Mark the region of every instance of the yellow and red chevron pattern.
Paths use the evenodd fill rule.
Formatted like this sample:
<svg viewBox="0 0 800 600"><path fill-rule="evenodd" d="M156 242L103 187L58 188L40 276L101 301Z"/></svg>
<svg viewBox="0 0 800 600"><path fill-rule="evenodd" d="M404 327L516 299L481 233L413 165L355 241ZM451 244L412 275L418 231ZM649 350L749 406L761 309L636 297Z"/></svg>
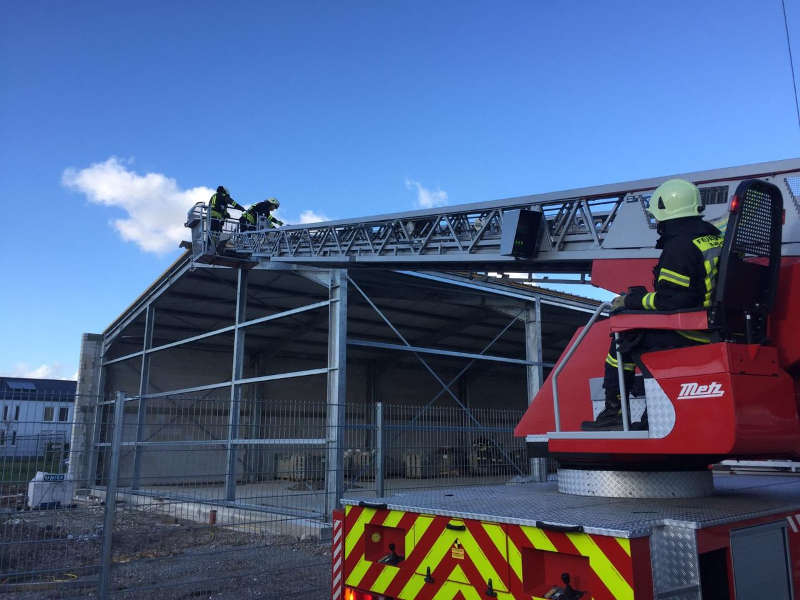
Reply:
<svg viewBox="0 0 800 600"><path fill-rule="evenodd" d="M401 600L481 600L489 597L501 600L529 600L543 598L552 587L562 585L560 573L569 572L573 588L586 591L585 600L633 600L653 597L648 538L629 539L573 532L562 533L534 527L477 521L358 506L347 506L345 520L344 575L347 586ZM382 563L379 558L393 553L403 558L395 565Z"/></svg>

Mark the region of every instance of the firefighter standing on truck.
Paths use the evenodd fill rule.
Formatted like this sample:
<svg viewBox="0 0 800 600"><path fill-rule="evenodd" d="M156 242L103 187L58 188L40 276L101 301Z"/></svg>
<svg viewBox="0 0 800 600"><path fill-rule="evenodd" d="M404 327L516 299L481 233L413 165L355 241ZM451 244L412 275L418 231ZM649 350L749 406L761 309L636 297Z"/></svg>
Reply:
<svg viewBox="0 0 800 600"><path fill-rule="evenodd" d="M267 228L274 228L285 224L270 213L280 207L280 202L275 198L269 198L252 205L244 212L240 218L240 231L249 231L257 229L259 215L267 218Z"/></svg>
<svg viewBox="0 0 800 600"><path fill-rule="evenodd" d="M719 230L700 216L704 208L698 188L690 182L673 178L659 186L650 198L648 210L656 220L660 237L655 247L663 250L654 271L654 292L647 292L644 287L631 288L627 294L616 297L612 303L612 313L625 310L664 311L694 308L710 307L723 240ZM625 388L629 394L633 383L635 369L641 354L652 351L684 347L711 342L709 331L640 330L625 333L620 336ZM605 393L605 407L595 420L582 422L582 430L614 430L623 428L616 344L612 341L605 363L604 387ZM632 430L646 430L648 426L646 410L641 420L631 425Z"/></svg>

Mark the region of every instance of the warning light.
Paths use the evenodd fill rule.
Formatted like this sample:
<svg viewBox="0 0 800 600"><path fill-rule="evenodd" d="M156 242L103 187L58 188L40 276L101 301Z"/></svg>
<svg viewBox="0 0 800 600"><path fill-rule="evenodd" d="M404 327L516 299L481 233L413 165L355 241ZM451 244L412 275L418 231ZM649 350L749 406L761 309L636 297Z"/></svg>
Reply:
<svg viewBox="0 0 800 600"><path fill-rule="evenodd" d="M344 600L391 600L384 596L377 595L367 592L362 591L347 587L345 589Z"/></svg>
<svg viewBox="0 0 800 600"><path fill-rule="evenodd" d="M731 213L737 212L739 208L740 203L739 199L737 195L734 195L731 201L730 207L729 210Z"/></svg>
<svg viewBox="0 0 800 600"><path fill-rule="evenodd" d="M380 533L376 531L372 534L370 540L374 543L378 543L380 542L382 538Z"/></svg>

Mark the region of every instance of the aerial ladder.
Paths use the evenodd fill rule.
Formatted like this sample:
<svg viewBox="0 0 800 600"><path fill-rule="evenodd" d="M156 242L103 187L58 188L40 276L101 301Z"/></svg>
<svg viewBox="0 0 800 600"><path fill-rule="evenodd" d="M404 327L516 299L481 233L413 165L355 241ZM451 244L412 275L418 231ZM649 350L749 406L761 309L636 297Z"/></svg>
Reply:
<svg viewBox="0 0 800 600"><path fill-rule="evenodd" d="M559 460L558 481L522 485L458 489L451 493L417 492L379 499L345 499L333 525L333 597L350 600L488 598L626 598L791 598L800 583L800 484L793 478L715 477L707 465L726 459L800 459L800 158L682 175L700 188L705 218L721 225L725 239L712 306L668 313L628 311L609 317L604 303L574 336L514 432L528 441L529 457L553 456ZM197 205L189 212L193 261L246 268L261 264L295 263L328 268L372 268L579 274L597 286L620 293L637 284L652 289L652 269L658 256L655 225L646 210L651 192L668 177L643 180L422 211L244 232L226 224L221 237L213 238L205 206ZM624 423L621 431L580 431L580 423L600 410L594 398L609 338L644 329L710 330L713 343L641 355L642 385L627 398L620 370ZM650 428L632 432L629 420L647 407Z"/></svg>

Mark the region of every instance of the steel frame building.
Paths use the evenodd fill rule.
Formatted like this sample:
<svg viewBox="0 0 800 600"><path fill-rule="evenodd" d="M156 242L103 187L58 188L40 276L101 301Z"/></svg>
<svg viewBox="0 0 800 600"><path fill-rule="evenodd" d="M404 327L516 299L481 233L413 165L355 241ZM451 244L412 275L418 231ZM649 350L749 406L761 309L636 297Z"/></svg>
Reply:
<svg viewBox="0 0 800 600"><path fill-rule="evenodd" d="M524 408L578 325L583 324L597 303L591 300L493 278L429 272L324 269L267 263L248 270L193 264L187 252L100 335L84 335L78 393L80 404L72 445L85 460L70 465L72 476L92 487L98 474L98 451L103 449L104 410L118 391L134 399L126 416L123 446L130 459L122 468L132 490L140 489L157 468L181 477L180 448L212 448L219 459L224 448L224 465L211 461L224 475L224 501L237 504L237 461L244 449L291 446L325 449L325 515L329 515L344 491L342 456L345 416L348 403L396 402L421 406L443 403L461 407L467 416L475 407ZM325 428L304 429L304 435L247 433L240 419L249 398L257 394L300 402L310 399L325 407ZM161 439L147 423L148 406L187 398L209 400L222 407L227 423L202 424L209 434L200 439Z"/></svg>

